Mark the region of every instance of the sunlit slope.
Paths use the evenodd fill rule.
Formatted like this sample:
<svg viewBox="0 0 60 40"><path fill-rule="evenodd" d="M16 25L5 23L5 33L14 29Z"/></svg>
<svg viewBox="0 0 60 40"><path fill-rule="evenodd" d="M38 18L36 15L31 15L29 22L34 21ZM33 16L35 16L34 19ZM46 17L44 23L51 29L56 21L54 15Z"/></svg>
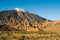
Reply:
<svg viewBox="0 0 60 40"><path fill-rule="evenodd" d="M60 20L54 20L49 22L48 22L46 26L44 26L44 30L47 31L55 32L60 33Z"/></svg>

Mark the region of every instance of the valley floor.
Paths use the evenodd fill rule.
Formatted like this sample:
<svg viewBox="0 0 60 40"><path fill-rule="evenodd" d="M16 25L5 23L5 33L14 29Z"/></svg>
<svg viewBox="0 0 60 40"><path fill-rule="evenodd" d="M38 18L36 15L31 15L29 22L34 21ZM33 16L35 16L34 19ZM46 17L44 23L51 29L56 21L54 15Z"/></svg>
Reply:
<svg viewBox="0 0 60 40"><path fill-rule="evenodd" d="M60 36L57 34L56 34L50 33L52 34L48 33L26 33L18 31L0 31L0 40L60 40Z"/></svg>

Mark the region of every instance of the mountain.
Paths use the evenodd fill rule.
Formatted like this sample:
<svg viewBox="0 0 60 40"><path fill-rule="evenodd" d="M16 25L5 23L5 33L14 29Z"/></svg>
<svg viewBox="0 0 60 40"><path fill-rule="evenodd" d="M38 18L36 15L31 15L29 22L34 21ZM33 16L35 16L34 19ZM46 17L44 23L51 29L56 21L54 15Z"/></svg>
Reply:
<svg viewBox="0 0 60 40"><path fill-rule="evenodd" d="M39 27L39 30L41 25L40 24L46 20L47 20L47 19L40 17L37 15L33 14L30 12L26 11L22 9L15 8L15 10L8 10L0 11L0 25L8 25L7 29L8 28L10 27L13 28L17 29L20 30L32 31L30 30L37 31Z"/></svg>
<svg viewBox="0 0 60 40"><path fill-rule="evenodd" d="M60 31L60 21L56 20L58 21L53 20L49 20L40 16L37 15L25 10L17 8L14 9L16 10L8 10L0 11L0 30L9 31L15 30L16 31L37 31L35 32L40 31L46 31L57 32L57 33L60 32L59 29ZM54 31L52 31L52 30L53 30Z"/></svg>

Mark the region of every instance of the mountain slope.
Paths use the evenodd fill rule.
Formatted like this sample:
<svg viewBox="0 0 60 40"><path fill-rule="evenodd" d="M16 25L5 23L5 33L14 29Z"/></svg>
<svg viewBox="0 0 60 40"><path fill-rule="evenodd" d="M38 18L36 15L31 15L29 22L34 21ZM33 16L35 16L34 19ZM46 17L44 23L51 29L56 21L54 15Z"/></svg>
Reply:
<svg viewBox="0 0 60 40"><path fill-rule="evenodd" d="M37 15L31 13L27 11L18 10L20 11L14 10L7 10L3 11L0 11L0 25L5 25L3 24L8 25L8 29L9 27L12 28L19 30L23 30L30 31L35 31L42 30L41 27L42 24L40 23L43 23L46 19L47 21L47 19L40 17ZM5 28L5 27L4 26L4 28Z"/></svg>
<svg viewBox="0 0 60 40"><path fill-rule="evenodd" d="M60 20L49 20L34 14L25 10L16 8L16 10L8 10L0 11L0 30L6 30L6 31L10 30L10 31L14 30L17 31L15 30L20 31L20 30L27 31L36 31L34 32L40 31L44 31L49 32L47 31L51 32L55 32L59 33L60 31Z"/></svg>
<svg viewBox="0 0 60 40"><path fill-rule="evenodd" d="M44 30L46 31L57 32L55 33L60 33L60 20L58 20L54 21L56 20L53 21L48 23L48 25L46 25Z"/></svg>

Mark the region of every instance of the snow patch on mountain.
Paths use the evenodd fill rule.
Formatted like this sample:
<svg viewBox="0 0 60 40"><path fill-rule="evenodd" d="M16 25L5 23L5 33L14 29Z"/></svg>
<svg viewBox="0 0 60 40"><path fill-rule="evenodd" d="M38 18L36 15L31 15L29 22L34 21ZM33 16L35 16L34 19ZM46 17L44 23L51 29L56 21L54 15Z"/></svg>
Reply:
<svg viewBox="0 0 60 40"><path fill-rule="evenodd" d="M25 10L20 8L15 8L16 11L21 11L25 12Z"/></svg>

